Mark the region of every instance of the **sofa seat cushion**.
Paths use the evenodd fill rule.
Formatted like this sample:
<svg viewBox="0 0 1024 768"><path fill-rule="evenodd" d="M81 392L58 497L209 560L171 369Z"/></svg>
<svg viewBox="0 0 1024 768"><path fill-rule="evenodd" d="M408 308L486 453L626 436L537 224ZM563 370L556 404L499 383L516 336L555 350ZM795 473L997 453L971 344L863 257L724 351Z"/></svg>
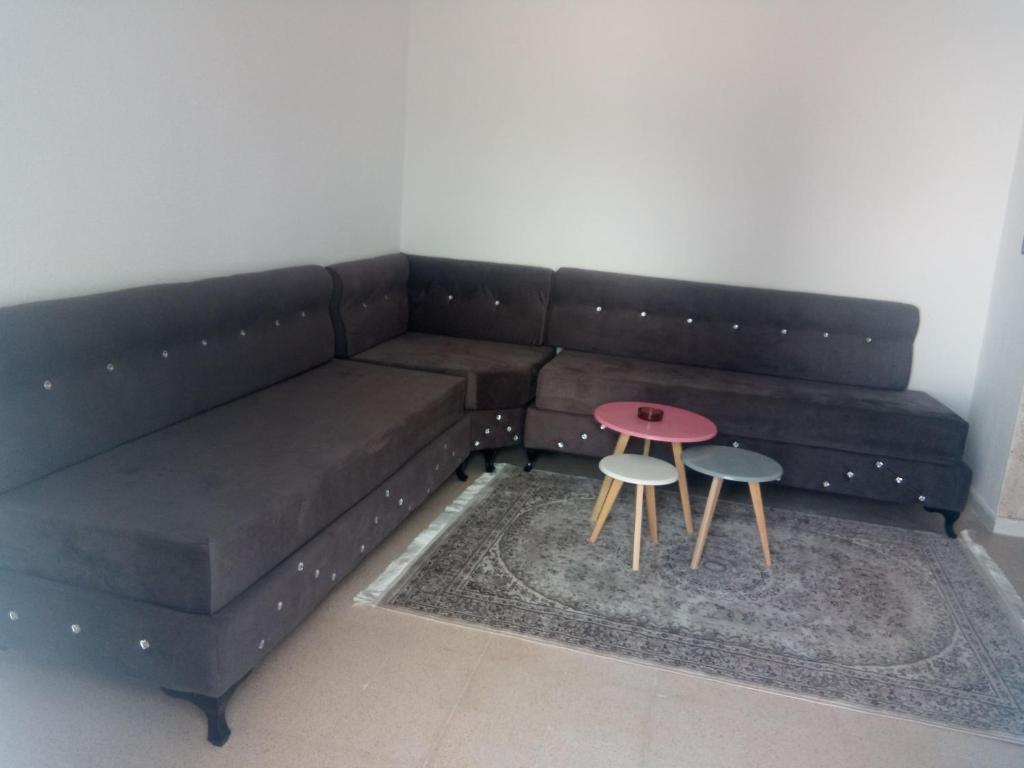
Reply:
<svg viewBox="0 0 1024 768"><path fill-rule="evenodd" d="M933 398L921 391L897 391L805 381L566 350L543 368L539 377L536 405L540 409L589 415L599 403L618 400L651 400L694 410L713 420L721 433L829 449L936 462L959 462L962 456L968 423Z"/></svg>
<svg viewBox="0 0 1024 768"><path fill-rule="evenodd" d="M385 365L464 376L467 384L466 407L471 410L508 408L525 405L533 399L539 369L554 355L552 348L418 333L406 333L358 355L355 359Z"/></svg>
<svg viewBox="0 0 1024 768"><path fill-rule="evenodd" d="M122 446L0 496L0 567L191 612L216 612L341 515L434 438L462 417L465 385L461 378L334 360L314 370Z"/></svg>

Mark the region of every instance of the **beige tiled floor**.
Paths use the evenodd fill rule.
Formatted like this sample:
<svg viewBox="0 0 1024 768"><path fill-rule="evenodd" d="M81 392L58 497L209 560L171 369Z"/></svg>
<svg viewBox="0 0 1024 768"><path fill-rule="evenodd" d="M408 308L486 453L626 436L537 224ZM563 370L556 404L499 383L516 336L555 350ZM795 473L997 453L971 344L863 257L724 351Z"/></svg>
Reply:
<svg viewBox="0 0 1024 768"><path fill-rule="evenodd" d="M1024 766L1024 747L908 721L849 710L391 611L352 604L352 600L464 486L451 480L341 586L239 689L228 711L234 735L222 750L205 743L205 723L195 708L142 686L33 663L13 653L0 654L0 767L123 766L355 767L388 766L759 766L902 766L1014 766ZM778 489L774 501L869 519L891 515L893 510ZM989 540L991 551L1020 590L1024 581L1024 540ZM592 462L559 457L543 459L540 468L592 473ZM899 524L938 526L938 518L924 513L900 514Z"/></svg>

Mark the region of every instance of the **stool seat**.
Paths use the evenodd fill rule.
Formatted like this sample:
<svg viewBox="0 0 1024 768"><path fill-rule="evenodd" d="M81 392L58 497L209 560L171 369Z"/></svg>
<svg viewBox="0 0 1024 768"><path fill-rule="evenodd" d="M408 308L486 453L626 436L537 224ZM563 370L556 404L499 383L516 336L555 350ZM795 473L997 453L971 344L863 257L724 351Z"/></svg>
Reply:
<svg viewBox="0 0 1024 768"><path fill-rule="evenodd" d="M684 460L685 466L703 474L731 481L746 482L768 482L778 480L783 476L783 468L778 462L765 455L735 447L716 445L705 445L688 450Z"/></svg>
<svg viewBox="0 0 1024 768"><path fill-rule="evenodd" d="M677 482L679 475L675 466L665 461L652 457L643 455L623 453L604 457L599 461L600 472L616 480L636 485L651 486L669 485Z"/></svg>

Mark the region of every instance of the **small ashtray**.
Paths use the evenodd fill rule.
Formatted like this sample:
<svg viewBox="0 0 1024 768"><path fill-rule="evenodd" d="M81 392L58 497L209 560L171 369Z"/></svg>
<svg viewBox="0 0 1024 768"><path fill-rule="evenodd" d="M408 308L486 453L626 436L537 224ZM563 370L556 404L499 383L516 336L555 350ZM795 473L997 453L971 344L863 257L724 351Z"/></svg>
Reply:
<svg viewBox="0 0 1024 768"><path fill-rule="evenodd" d="M650 422L662 421L665 412L661 409L648 406L640 406L637 411L637 416L642 420Z"/></svg>

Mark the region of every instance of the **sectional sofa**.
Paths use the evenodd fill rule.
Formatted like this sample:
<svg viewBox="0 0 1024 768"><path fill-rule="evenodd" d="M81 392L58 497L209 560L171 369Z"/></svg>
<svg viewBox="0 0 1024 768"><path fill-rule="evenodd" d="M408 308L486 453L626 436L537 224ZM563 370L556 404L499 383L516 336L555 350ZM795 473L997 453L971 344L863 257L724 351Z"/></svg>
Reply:
<svg viewBox="0 0 1024 768"><path fill-rule="evenodd" d="M0 308L0 646L143 680L198 705L207 716L209 741L220 745L229 737L225 706L238 684L361 560L471 455L480 450L490 468L496 448L525 444L533 461L541 450L599 455L611 451L612 438L591 419L592 407L608 399L653 399L698 410L717 421L725 440L767 452L784 463L786 483L872 498L920 501L946 514L948 533L965 499L971 473L961 459L967 424L926 394L905 390L918 312L905 305L568 270L551 270L397 254L322 267L311 266Z"/></svg>

